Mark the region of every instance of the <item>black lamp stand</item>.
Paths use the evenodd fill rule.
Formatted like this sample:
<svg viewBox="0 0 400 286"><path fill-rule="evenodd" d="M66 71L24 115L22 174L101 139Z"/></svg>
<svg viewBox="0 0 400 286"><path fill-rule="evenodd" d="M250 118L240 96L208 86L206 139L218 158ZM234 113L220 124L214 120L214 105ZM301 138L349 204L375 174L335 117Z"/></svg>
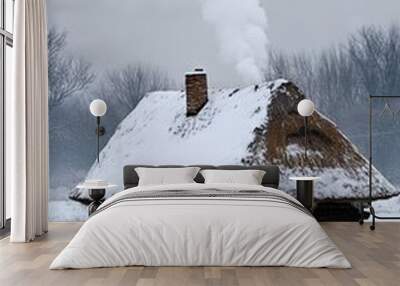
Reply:
<svg viewBox="0 0 400 286"><path fill-rule="evenodd" d="M99 116L96 117L97 125L96 129L97 141L97 162L99 163L100 144L100 136L103 136L105 133L105 129L104 127L100 125L101 117Z"/></svg>
<svg viewBox="0 0 400 286"><path fill-rule="evenodd" d="M307 152L308 139L307 137L308 121L308 116L305 116L304 119L304 131L305 137L304 135L305 141L305 161L308 161Z"/></svg>

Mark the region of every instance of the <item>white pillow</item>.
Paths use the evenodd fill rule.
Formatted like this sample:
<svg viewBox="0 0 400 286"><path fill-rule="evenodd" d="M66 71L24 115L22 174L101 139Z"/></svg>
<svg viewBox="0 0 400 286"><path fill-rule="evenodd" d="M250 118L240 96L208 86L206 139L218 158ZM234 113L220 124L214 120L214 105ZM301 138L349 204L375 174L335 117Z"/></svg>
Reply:
<svg viewBox="0 0 400 286"><path fill-rule="evenodd" d="M266 172L261 170L223 170L205 169L200 172L204 178L206 184L213 183L223 183L240 184L257 185L261 185L264 176Z"/></svg>
<svg viewBox="0 0 400 286"><path fill-rule="evenodd" d="M194 180L200 169L199 167L191 167L169 168L156 168L137 167L135 170L139 177L138 186L153 185L178 184L191 183L195 183Z"/></svg>

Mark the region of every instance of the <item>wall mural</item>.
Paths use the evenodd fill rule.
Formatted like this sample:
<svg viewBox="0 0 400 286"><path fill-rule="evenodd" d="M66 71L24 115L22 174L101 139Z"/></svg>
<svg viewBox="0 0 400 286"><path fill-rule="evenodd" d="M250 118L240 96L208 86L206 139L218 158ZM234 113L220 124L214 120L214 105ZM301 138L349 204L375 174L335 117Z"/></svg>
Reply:
<svg viewBox="0 0 400 286"><path fill-rule="evenodd" d="M315 198L327 204L340 201L353 203L368 199L368 141L369 95L400 95L400 23L393 7L400 5L393 0L387 5L378 5L373 1L356 0L364 9L351 9L343 15L341 1L331 1L328 9L317 0L288 10L279 0L226 0L170 1L168 6L161 0L120 1L117 7L114 1L72 1L48 0L50 174L49 220L73 221L87 219L88 192L75 186L86 179L102 179L119 186L107 192L107 196L122 189L122 167L127 164L277 164L281 169L281 189L293 194L296 186L289 176L310 175L322 177L315 185ZM373 108L374 169L372 173L374 205L379 215L400 215L400 158L396 157L400 142L400 98L374 101ZM101 122L106 131L100 142L100 161L97 163L96 119L90 114L89 103L96 98L104 99L108 108ZM317 110L309 120L308 157L304 156L304 122L297 112L297 103L306 97L314 101ZM342 205L344 212L353 210Z"/></svg>

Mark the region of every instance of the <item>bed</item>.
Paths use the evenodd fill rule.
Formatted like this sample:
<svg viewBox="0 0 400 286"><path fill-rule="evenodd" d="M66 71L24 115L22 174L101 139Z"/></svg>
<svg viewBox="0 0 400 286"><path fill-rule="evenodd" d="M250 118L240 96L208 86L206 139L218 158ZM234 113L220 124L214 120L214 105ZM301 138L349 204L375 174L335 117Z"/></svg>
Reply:
<svg viewBox="0 0 400 286"><path fill-rule="evenodd" d="M136 172L137 165L124 166L124 190L107 199L99 208L84 224L72 240L50 265L50 269L109 267L140 265L149 266L272 266L350 268L349 262L309 212L294 198L279 190L279 169L275 166L198 166L202 169L236 170L253 169L266 171L260 185L228 184L205 184L204 179L200 173L195 177L195 183L144 186L138 186L139 178ZM157 166L144 166L154 168Z"/></svg>

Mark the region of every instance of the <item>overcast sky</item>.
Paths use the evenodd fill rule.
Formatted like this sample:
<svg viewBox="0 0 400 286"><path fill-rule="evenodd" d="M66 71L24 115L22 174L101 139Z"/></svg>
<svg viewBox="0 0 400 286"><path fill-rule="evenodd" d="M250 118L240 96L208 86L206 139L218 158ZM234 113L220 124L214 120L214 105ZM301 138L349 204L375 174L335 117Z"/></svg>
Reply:
<svg viewBox="0 0 400 286"><path fill-rule="evenodd" d="M48 0L48 22L50 27L54 26L68 32L68 50L71 54L82 57L93 64L96 71L100 72L139 62L154 65L168 72L178 84L182 84L184 73L197 65L206 68L212 86L233 86L242 82L233 65L225 62L220 55L214 27L203 20L201 10L201 0ZM372 24L384 26L400 22L400 0L394 0L270 0L261 0L262 6L265 10L268 20L267 36L271 47L287 51L316 51L345 40L351 32L366 24Z"/></svg>

